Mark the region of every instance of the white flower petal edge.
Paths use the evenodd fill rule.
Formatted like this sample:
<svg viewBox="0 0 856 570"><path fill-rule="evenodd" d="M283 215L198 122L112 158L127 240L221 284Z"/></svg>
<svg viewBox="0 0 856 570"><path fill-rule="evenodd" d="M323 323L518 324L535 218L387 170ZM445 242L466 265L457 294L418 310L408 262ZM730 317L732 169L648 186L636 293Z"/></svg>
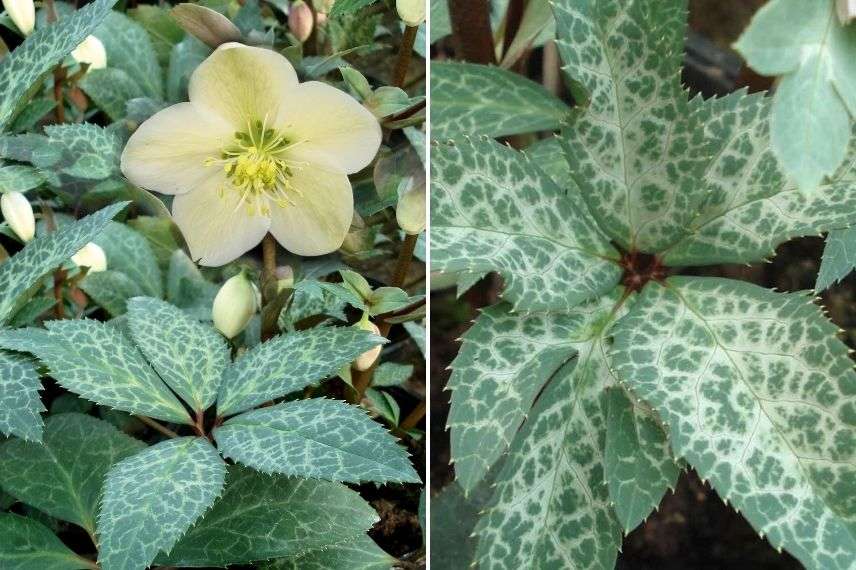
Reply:
<svg viewBox="0 0 856 570"><path fill-rule="evenodd" d="M216 180L222 181L222 169L205 166L206 159L220 154L222 148L232 139L234 130L229 123L212 113L198 108L191 103L180 103L160 111L143 123L130 138L121 157L121 170L133 184L165 194L183 194ZM211 191L216 194L216 186Z"/></svg>
<svg viewBox="0 0 856 570"><path fill-rule="evenodd" d="M238 202L241 196L227 188L222 195L217 191L218 187L227 187L227 182L221 170L220 176L216 183L176 197L173 202L172 212L174 220L181 230L190 250L192 259L205 266L220 266L234 260L260 243L270 226L270 219L256 212L251 213L246 207Z"/></svg>
<svg viewBox="0 0 856 570"><path fill-rule="evenodd" d="M347 174L355 173L367 166L374 159L381 142L381 127L376 117L351 96L340 90L320 82L312 81L301 84L284 95L285 99L275 125L291 139L297 141L293 152L304 160L326 164L337 167Z"/></svg>
<svg viewBox="0 0 856 570"><path fill-rule="evenodd" d="M234 129L245 129L251 121L263 120L267 117L272 120L278 113L286 93L293 90L299 83L295 70L285 57L269 49L253 47L235 43L228 43L222 45L195 70L191 77L189 85L189 98L192 103L209 109L230 122Z"/></svg>
<svg viewBox="0 0 856 570"><path fill-rule="evenodd" d="M292 198L294 204L290 207L272 209L270 230L277 241L290 251L299 255L322 255L333 251L341 246L350 226L353 216L353 196L350 183L346 175L333 170L324 169L315 165L310 165L296 172L291 180L296 191Z"/></svg>

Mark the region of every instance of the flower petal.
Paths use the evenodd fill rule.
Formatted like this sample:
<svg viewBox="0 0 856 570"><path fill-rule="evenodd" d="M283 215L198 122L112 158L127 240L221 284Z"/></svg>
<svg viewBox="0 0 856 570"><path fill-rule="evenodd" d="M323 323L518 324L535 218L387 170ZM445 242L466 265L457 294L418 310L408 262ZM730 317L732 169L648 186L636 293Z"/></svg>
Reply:
<svg viewBox="0 0 856 570"><path fill-rule="evenodd" d="M308 166L294 173L290 181L298 192L290 191L288 195L294 203L281 208L271 203L271 224L270 231L280 244L293 253L300 255L321 255L332 252L341 246L350 227L353 215L353 193L347 176L337 171Z"/></svg>
<svg viewBox="0 0 856 570"><path fill-rule="evenodd" d="M377 119L354 98L342 91L323 83L313 81L304 83L287 93L285 104L281 109L276 124L289 138L299 142L288 154L302 159L334 166L349 174L359 171L370 163L377 153L381 142L381 128Z"/></svg>
<svg viewBox="0 0 856 570"><path fill-rule="evenodd" d="M269 118L273 120L277 115L285 93L295 88L298 82L295 70L285 57L271 50L234 43L228 43L222 45L195 70L191 77L189 85L189 97L191 102L208 108L229 121L234 129L245 130L249 122Z"/></svg>
<svg viewBox="0 0 856 570"><path fill-rule="evenodd" d="M160 111L143 123L130 138L121 156L121 170L133 184L165 194L181 194L191 191L222 172L221 168L204 166L206 158L219 156L222 148L233 138L234 131L229 124L213 114L188 103L180 103Z"/></svg>
<svg viewBox="0 0 856 570"><path fill-rule="evenodd" d="M173 202L173 217L188 244L193 259L206 266L218 266L223 265L237 258L257 245L268 231L270 224L270 218L259 214L257 209L251 216L246 205L239 205L239 193L228 186L226 176L222 175L216 183L198 189L188 194L177 196ZM225 190L221 198L218 190L225 185Z"/></svg>

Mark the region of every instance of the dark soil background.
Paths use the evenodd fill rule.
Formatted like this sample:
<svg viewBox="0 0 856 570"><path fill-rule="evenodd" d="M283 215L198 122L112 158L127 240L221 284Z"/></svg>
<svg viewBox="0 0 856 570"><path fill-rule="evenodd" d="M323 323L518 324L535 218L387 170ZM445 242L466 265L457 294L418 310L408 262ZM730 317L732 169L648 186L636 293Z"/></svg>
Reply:
<svg viewBox="0 0 856 570"><path fill-rule="evenodd" d="M616 568L623 570L712 570L717 569L798 570L803 566L787 553L779 553L749 525L691 470L682 474L674 492L667 495L656 512L642 525L625 537ZM687 86L708 96L724 93L745 86L754 91L770 89L772 82L751 72L730 48L764 0L690 0L690 27L683 80ZM449 377L448 366L457 353L459 345L457 340L476 316L476 309L495 303L502 284L497 276L487 276L459 300L452 289L437 291L432 295L431 358L431 488L433 497L455 478L449 463L449 437L445 428L449 394L443 390ZM784 291L813 289L824 245L821 236L794 240L779 247L770 263L747 266L719 266L683 269L684 274L720 276L743 280ZM844 340L853 347L856 336L856 277L851 276L821 295L832 321L845 331ZM536 54L529 63L530 76L537 77L540 71ZM443 546L435 542L432 548L439 549Z"/></svg>

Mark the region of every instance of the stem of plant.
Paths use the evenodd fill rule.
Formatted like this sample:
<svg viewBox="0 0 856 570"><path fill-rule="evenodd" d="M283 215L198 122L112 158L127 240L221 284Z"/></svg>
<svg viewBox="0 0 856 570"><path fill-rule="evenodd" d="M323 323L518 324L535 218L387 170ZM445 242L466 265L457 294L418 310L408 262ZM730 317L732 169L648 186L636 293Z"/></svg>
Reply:
<svg viewBox="0 0 856 570"><path fill-rule="evenodd" d="M146 416L136 415L136 416L141 422L164 435L170 438L175 438L179 437L177 433L167 428L158 422Z"/></svg>
<svg viewBox="0 0 856 570"><path fill-rule="evenodd" d="M402 88L405 83L418 30L417 26L406 26L404 31L400 48L394 71L392 84L396 87Z"/></svg>
<svg viewBox="0 0 856 570"><path fill-rule="evenodd" d="M401 430L405 432L415 427L418 423L425 416L426 410L426 403L423 399L398 426Z"/></svg>
<svg viewBox="0 0 856 570"><path fill-rule="evenodd" d="M486 0L448 0L449 9L453 38L457 59L484 64L496 64L496 59L490 20L490 3Z"/></svg>
<svg viewBox="0 0 856 570"><path fill-rule="evenodd" d="M262 244L262 249L263 269L260 286L264 306L274 301L275 295L271 292L275 291L274 284L276 280L276 252L277 244L275 238L269 233L265 235ZM276 320L263 322L261 333L261 338L264 342L275 334Z"/></svg>

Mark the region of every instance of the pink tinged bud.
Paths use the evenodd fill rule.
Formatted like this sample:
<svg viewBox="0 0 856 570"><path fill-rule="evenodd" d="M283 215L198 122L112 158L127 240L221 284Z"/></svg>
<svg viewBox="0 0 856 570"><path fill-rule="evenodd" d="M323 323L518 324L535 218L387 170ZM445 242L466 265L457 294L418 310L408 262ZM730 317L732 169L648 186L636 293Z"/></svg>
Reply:
<svg viewBox="0 0 856 570"><path fill-rule="evenodd" d="M0 209L7 224L21 240L26 243L33 239L35 232L35 221L32 208L26 197L21 192L8 192L1 195L0 200Z"/></svg>
<svg viewBox="0 0 856 570"><path fill-rule="evenodd" d="M314 17L311 8L305 2L299 1L292 5L289 13L288 22L289 29L296 38L302 43L306 41L312 33L314 22Z"/></svg>

